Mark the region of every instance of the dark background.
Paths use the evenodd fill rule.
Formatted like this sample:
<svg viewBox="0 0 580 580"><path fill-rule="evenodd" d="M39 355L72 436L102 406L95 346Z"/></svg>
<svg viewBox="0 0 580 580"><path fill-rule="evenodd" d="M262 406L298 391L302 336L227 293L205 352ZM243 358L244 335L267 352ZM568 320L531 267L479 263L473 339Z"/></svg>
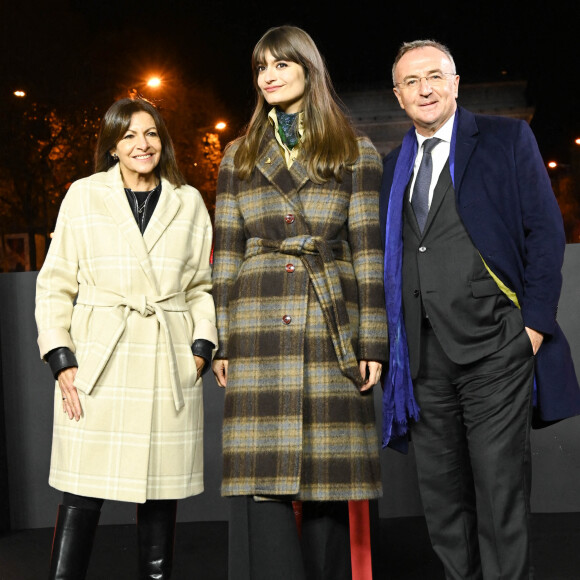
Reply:
<svg viewBox="0 0 580 580"><path fill-rule="evenodd" d="M520 78L528 81L527 98L536 111L532 124L544 157L567 161L572 140L580 135L577 31L580 13L578 1L466 1L356 1L343 5L337 1L297 0L281 3L247 0L66 0L2 2L0 17L0 90L3 97L22 87L33 99L83 106L93 103L107 107L119 92L140 82L155 71L167 81L164 90L178 91L185 82L213 89L218 96L216 115L227 119L234 134L240 131L254 107L249 62L253 45L270 26L293 23L310 33L325 57L337 91L384 85L389 90L390 67L400 42L423 38L436 38L451 47L462 83Z"/></svg>
<svg viewBox="0 0 580 580"><path fill-rule="evenodd" d="M361 88L383 87L389 93L391 64L400 43L419 38L434 38L447 44L454 55L462 83L524 79L528 83L527 102L536 109L532 124L544 158L567 162L574 138L580 137L578 44L579 0L479 1L356 1L344 7L337 2L295 0L277 4L247 0L19 0L0 0L0 105L10 111L14 89L27 90L27 100L62 107L109 107L113 99L155 73L164 79L163 92L175 95L192 85L205 88L215 97L215 115L230 122L230 138L240 131L252 112L254 97L249 63L253 45L270 26L296 24L311 34L324 56L338 92ZM0 533L9 527L8 507L12 506L13 528L51 526L59 495L47 485L50 425L49 376L34 353L34 326L30 304L34 284L29 280L29 294L23 293L13 279L23 281L36 274L25 272L0 278L17 300L14 308L4 301L1 314L3 351L0 379L0 420L5 415L8 429L0 424ZM578 511L578 420L573 420L553 430L534 433L534 510L547 512ZM382 456L387 476L381 516L396 517L420 513L413 464L387 450ZM568 325L578 368L580 313L577 307L579 257L573 245L566 252L576 252L568 270L568 307L561 303L561 322ZM184 509L197 510L199 501L215 520L219 486L208 481L206 495L188 499ZM19 348L18 340L23 340L23 327L18 320L6 331L6 319L28 317L26 349ZM9 143L0 143L0 153L10 158L18 141L0 132ZM209 383L214 415L219 418L221 392ZM207 455L211 477L219 477L219 460L214 450ZM105 523L130 516L113 505L105 515ZM10 504L8 492L8 473L12 479ZM185 102L187 107L200 107L194 100ZM217 418L211 427L217 432L220 424ZM217 439L208 438L208 444L216 445Z"/></svg>

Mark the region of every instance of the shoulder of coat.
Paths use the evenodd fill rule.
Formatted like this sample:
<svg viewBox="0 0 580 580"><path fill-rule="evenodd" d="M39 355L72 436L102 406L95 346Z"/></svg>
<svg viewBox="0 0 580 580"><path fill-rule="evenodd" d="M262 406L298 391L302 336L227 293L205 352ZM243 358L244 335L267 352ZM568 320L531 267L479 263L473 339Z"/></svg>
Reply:
<svg viewBox="0 0 580 580"><path fill-rule="evenodd" d="M190 200L198 201L199 200L203 200L201 193L198 189L188 184L183 185L175 187L170 183L167 180L163 179L162 184L163 184L162 191L165 191L169 193L173 193L177 195L182 199L187 201Z"/></svg>
<svg viewBox="0 0 580 580"><path fill-rule="evenodd" d="M118 167L116 166L104 172L95 173L79 180L75 181L71 187L86 192L90 190L109 189L111 188L122 187L123 184Z"/></svg>
<svg viewBox="0 0 580 580"><path fill-rule="evenodd" d="M58 213L66 213L70 215L74 215L78 212L83 212L87 203L91 203L96 198L101 197L100 192L104 193L108 188L106 188L100 174L94 174L74 181L69 187L64 196Z"/></svg>
<svg viewBox="0 0 580 580"><path fill-rule="evenodd" d="M106 184L106 172L96 173L86 177L77 180L72 183L67 192L67 195L77 195L88 194L92 190L100 187Z"/></svg>
<svg viewBox="0 0 580 580"><path fill-rule="evenodd" d="M359 149L359 151L363 152L370 151L376 151L376 148L369 137L362 135L357 137L357 141Z"/></svg>
<svg viewBox="0 0 580 580"><path fill-rule="evenodd" d="M209 221L209 214L205 202L201 193L198 189L188 184L180 186L176 188L164 179L163 182L163 186L167 187L167 191L174 195L177 195L184 207L192 207L197 219L203 220L207 218Z"/></svg>
<svg viewBox="0 0 580 580"><path fill-rule="evenodd" d="M221 162L221 166L233 166L234 162L234 157L244 138L243 136L232 141L227 144L224 150L224 154Z"/></svg>
<svg viewBox="0 0 580 580"><path fill-rule="evenodd" d="M380 156L376 148L372 142L369 137L363 136L359 136L357 140L359 152L359 162L368 163L373 163L378 162L382 164Z"/></svg>

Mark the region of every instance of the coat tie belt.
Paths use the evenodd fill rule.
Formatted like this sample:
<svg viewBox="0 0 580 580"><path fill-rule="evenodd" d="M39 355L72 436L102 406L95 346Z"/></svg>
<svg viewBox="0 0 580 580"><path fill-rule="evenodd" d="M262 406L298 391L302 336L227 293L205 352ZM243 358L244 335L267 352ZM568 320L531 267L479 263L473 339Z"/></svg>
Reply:
<svg viewBox="0 0 580 580"><path fill-rule="evenodd" d="M363 384L356 355L353 348L350 322L342 289L337 261L353 261L349 244L344 240L327 240L317 236L302 235L280 240L253 238L247 240L244 260L262 254L275 252L298 257L304 265L317 295L342 373L358 386Z"/></svg>
<svg viewBox="0 0 580 580"><path fill-rule="evenodd" d="M128 317L131 312L138 312L142 317L156 316L165 337L169 358L170 378L174 402L177 411L184 406L184 402L178 368L177 359L167 319L167 312L185 312L189 310L185 300L185 292L178 292L163 296L133 295L125 296L112 291L94 286L80 285L76 303L88 306L108 309L107 315L109 319L103 325L105 329L103 334L95 338L95 344L77 373L74 384L85 393L89 394L100 376L125 330Z"/></svg>

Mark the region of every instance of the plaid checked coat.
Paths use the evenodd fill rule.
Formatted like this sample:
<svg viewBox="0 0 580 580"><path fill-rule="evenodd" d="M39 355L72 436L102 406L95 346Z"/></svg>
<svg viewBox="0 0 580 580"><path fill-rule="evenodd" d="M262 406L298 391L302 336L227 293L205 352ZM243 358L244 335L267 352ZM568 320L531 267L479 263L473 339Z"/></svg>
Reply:
<svg viewBox="0 0 580 580"><path fill-rule="evenodd" d="M129 208L118 165L108 171L74 182L63 200L51 246L37 280L36 315L40 356L57 347L67 346L76 353L79 366L75 381L84 413L79 422L69 420L63 410L59 387L55 388L53 441L49 483L55 488L85 496L139 502L149 499L177 499L203 492L203 419L202 380L198 380L191 345L199 337L217 343L209 258L212 240L212 226L200 192L186 185L177 189L163 179L161 196L143 237Z"/></svg>
<svg viewBox="0 0 580 580"><path fill-rule="evenodd" d="M378 193L382 171L380 157L369 140L359 139L360 154L352 173L346 172L342 183L331 180L321 185L313 183L298 160L289 169L270 128L262 143L256 168L248 180L238 180L233 160L237 144L232 145L222 160L218 181L213 279L220 347L215 357L229 359L223 430L223 495L283 495L302 500L359 500L379 497L382 491L372 393L360 394L358 359L383 361L387 355L387 329L383 289L383 258L378 221Z"/></svg>

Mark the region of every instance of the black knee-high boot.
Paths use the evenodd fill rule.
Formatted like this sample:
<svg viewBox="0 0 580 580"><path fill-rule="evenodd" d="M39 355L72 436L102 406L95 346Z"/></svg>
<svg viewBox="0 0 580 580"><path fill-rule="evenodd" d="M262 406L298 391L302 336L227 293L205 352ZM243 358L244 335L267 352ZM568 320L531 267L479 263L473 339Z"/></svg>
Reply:
<svg viewBox="0 0 580 580"><path fill-rule="evenodd" d="M96 529L100 515L98 511L63 505L59 505L53 541L49 580L84 580L86 574L91 553Z"/></svg>
<svg viewBox="0 0 580 580"><path fill-rule="evenodd" d="M176 500L150 500L143 504L138 504L137 511L139 580L168 580L171 576L173 559L177 504Z"/></svg>

